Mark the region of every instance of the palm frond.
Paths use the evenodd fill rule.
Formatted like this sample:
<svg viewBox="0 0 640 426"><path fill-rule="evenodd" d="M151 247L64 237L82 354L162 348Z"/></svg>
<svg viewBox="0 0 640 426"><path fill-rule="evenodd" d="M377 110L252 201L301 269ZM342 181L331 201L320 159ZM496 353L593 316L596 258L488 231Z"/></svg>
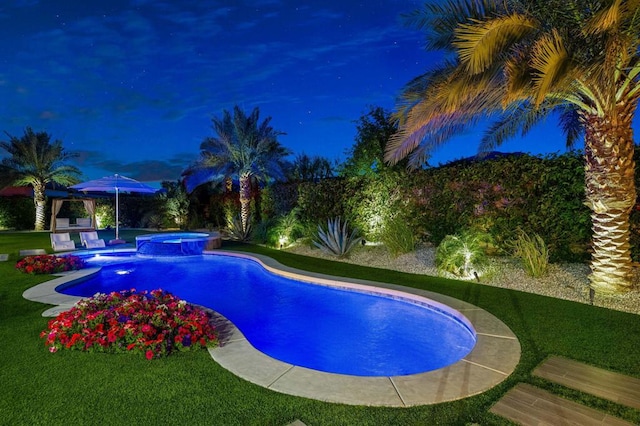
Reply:
<svg viewBox="0 0 640 426"><path fill-rule="evenodd" d="M427 35L427 49L446 50L453 51L452 43L454 39L454 32L458 25L475 20L480 20L493 15L504 6L502 2L490 0L464 0L456 1L449 0L442 2L425 3L424 7L402 16L405 25L414 28L425 31Z"/></svg>
<svg viewBox="0 0 640 426"><path fill-rule="evenodd" d="M572 104L586 112L598 116L604 116L605 112L605 105L603 105L598 86L593 84L588 84L593 80L588 78L588 72L584 72L581 74L587 76L587 79L576 78L571 81L571 90L566 91L565 94L552 94L549 96L553 97L564 98L568 103ZM575 74L580 75L579 71Z"/></svg>
<svg viewBox="0 0 640 426"><path fill-rule="evenodd" d="M533 82L536 93L534 101L536 105L540 105L544 99L551 91L565 76L566 71L570 66L570 58L559 33L554 29L552 32L541 37L535 45L532 54L531 65L534 70Z"/></svg>
<svg viewBox="0 0 640 426"><path fill-rule="evenodd" d="M510 138L514 137L518 133L524 135L528 133L534 125L540 122L549 115L552 108L538 108L526 101L511 106L486 130L481 140L479 151L482 153L490 152Z"/></svg>
<svg viewBox="0 0 640 426"><path fill-rule="evenodd" d="M531 97L533 92L532 71L528 63L526 53L522 51L518 51L513 53L510 58L505 61L505 74L506 84L505 95L502 101L502 107L504 108L513 103L518 103Z"/></svg>
<svg viewBox="0 0 640 426"><path fill-rule="evenodd" d="M632 100L636 98L640 92L640 83L638 82L638 78L640 75L640 61L631 66L626 74L616 94L616 99L619 100L625 97L629 100ZM630 89L627 91L628 87Z"/></svg>
<svg viewBox="0 0 640 426"><path fill-rule="evenodd" d="M453 45L456 49L462 63L466 64L466 69L473 74L483 72L493 64L497 58L502 57L504 53L510 46L524 38L539 27L539 22L527 16L519 14L511 14L483 21L475 21L471 23L459 25L456 29Z"/></svg>
<svg viewBox="0 0 640 426"><path fill-rule="evenodd" d="M409 155L409 166L414 168L422 165L432 150L446 142L454 134L474 122L478 117L492 112L500 108L500 102L504 94L503 76L499 67L493 67L484 73L470 76L459 63L456 69L449 66L439 69L447 75L430 75L425 78L426 88L417 85L411 86L421 88L418 92L404 91L403 96L406 103L401 110L398 129L387 144L384 159L388 164L395 164ZM407 100L414 101L411 105Z"/></svg>
<svg viewBox="0 0 640 426"><path fill-rule="evenodd" d="M453 121L446 126L441 127L437 129L432 129L423 137L423 141L414 151L409 154L407 166L410 169L418 169L422 167L427 163L431 153L438 148L447 143L457 134L459 134L476 124L476 119L463 120Z"/></svg>
<svg viewBox="0 0 640 426"><path fill-rule="evenodd" d="M598 11L587 24L584 29L585 34L590 35L607 32L618 28L623 18L624 13L626 9L623 4L623 0L613 0L608 7L605 7Z"/></svg>
<svg viewBox="0 0 640 426"><path fill-rule="evenodd" d="M391 165L395 165L405 158L421 144L427 131L427 129L423 127L418 129L417 131L410 132L402 128L400 128L398 132L391 137L386 147L384 157L384 161Z"/></svg>
<svg viewBox="0 0 640 426"><path fill-rule="evenodd" d="M560 114L559 119L561 127L566 136L566 145L567 149L571 149L579 139L581 139L584 134L584 126L580 118L578 111L574 108L567 108Z"/></svg>

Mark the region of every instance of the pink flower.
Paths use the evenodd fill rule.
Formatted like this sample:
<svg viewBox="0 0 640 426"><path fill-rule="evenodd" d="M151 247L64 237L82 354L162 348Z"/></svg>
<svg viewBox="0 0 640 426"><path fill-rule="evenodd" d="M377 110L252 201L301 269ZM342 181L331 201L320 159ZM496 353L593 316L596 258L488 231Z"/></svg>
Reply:
<svg viewBox="0 0 640 426"><path fill-rule="evenodd" d="M49 347L49 352L53 353L57 352L58 349L56 348L58 347L52 346Z"/></svg>
<svg viewBox="0 0 640 426"><path fill-rule="evenodd" d="M147 350L145 354L146 358L149 360L151 360L154 356L154 354L152 350Z"/></svg>

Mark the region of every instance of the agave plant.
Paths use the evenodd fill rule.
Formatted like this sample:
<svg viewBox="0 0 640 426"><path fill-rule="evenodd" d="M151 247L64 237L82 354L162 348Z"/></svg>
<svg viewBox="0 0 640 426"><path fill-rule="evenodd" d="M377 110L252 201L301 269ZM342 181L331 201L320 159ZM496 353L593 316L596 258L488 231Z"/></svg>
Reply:
<svg viewBox="0 0 640 426"><path fill-rule="evenodd" d="M228 224L228 230L230 238L233 240L244 242L249 240L251 236L252 230L250 219L250 217L246 227L243 226L243 221L241 216L237 214Z"/></svg>
<svg viewBox="0 0 640 426"><path fill-rule="evenodd" d="M324 252L338 257L342 257L348 254L350 250L362 240L358 233L360 232L355 227L350 233L348 227L348 220L341 225L341 221L340 217L328 220L326 231L318 224L318 232L317 236L320 241L313 241L313 244Z"/></svg>

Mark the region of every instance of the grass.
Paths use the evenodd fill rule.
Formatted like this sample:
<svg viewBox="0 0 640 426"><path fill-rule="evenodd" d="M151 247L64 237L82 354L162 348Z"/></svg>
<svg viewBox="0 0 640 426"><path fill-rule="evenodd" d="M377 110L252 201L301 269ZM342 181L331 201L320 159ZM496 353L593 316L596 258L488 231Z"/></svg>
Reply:
<svg viewBox="0 0 640 426"><path fill-rule="evenodd" d="M507 425L507 421L488 412L489 408L509 389L519 382L531 383L623 418L634 424L640 423L640 412L560 387L531 376L532 370L550 354L561 355L640 378L637 350L640 345L640 316L531 294L447 279L407 274L300 256L256 246L225 243L225 247L268 255L292 267L341 276L388 282L440 292L480 306L500 318L516 333L522 346L522 359L516 370L505 382L483 394L450 403L401 409L374 407L361 407L327 403L276 393L244 381L218 366L205 351L177 354L163 360L151 361L131 356L61 351L55 354L49 354L38 336L49 320L40 316L48 306L22 299L22 291L48 278L23 274L13 269L20 249L50 248L48 233L0 233L0 253L10 253L9 262L0 262L0 410L0 424L176 424L285 425L298 418L308 425L401 425L424 424L463 425L475 423L485 425ZM121 236L132 242L135 233L124 231Z"/></svg>

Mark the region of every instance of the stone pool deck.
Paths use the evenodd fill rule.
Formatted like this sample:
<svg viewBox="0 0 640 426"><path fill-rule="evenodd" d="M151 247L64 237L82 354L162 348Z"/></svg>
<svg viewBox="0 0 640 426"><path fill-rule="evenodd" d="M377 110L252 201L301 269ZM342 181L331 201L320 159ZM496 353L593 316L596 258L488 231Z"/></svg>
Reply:
<svg viewBox="0 0 640 426"><path fill-rule="evenodd" d="M248 381L278 392L330 402L357 405L399 407L432 404L455 400L482 393L502 382L515 370L520 358L520 345L516 337L506 325L487 311L463 301L436 293L389 284L361 280L347 279L302 271L287 267L268 257L259 255L225 251L224 254L257 260L268 270L298 280L346 288L368 286L394 294L407 293L440 302L460 312L471 322L477 334L477 342L473 350L461 360L445 368L414 375L387 377L361 377L321 372L285 363L272 358L255 349L235 326L220 315L215 316L221 336L220 346L208 349L212 358L224 368ZM99 268L68 272L55 279L26 290L23 295L27 299L56 306L43 312L43 316L52 316L71 307L80 298L61 294L55 291L56 287L67 282L85 278L97 272Z"/></svg>

